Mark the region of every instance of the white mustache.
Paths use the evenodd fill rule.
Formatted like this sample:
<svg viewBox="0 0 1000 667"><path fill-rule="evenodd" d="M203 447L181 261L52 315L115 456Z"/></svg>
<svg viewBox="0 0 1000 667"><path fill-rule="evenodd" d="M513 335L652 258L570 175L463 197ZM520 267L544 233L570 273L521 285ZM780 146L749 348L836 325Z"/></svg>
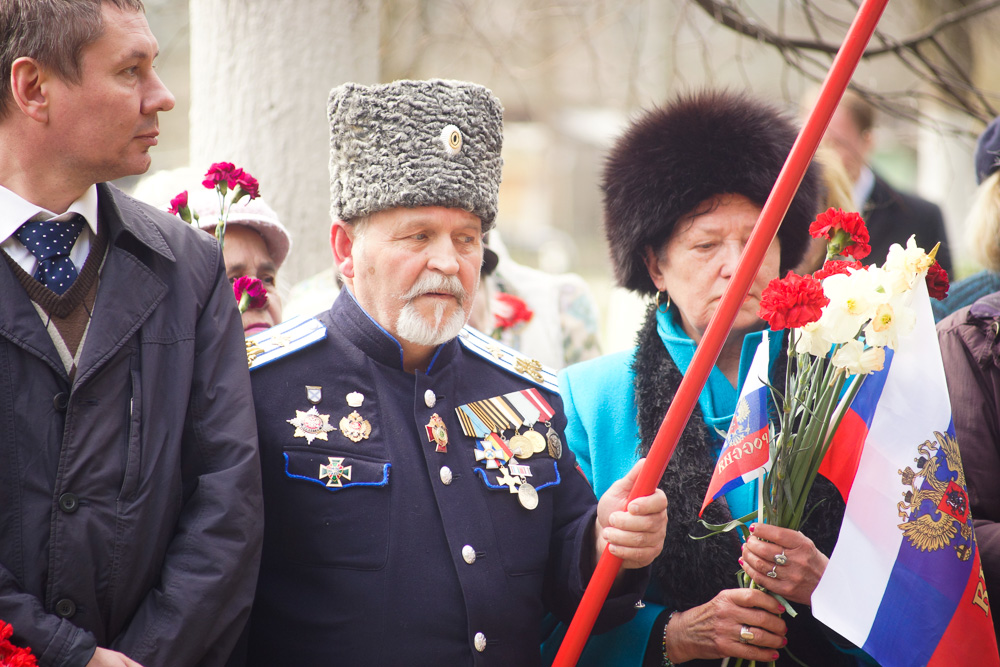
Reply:
<svg viewBox="0 0 1000 667"><path fill-rule="evenodd" d="M429 293L446 293L455 297L461 306L468 295L457 276L448 276L436 273L427 273L420 278L409 291L402 295L400 299L407 302L419 296Z"/></svg>

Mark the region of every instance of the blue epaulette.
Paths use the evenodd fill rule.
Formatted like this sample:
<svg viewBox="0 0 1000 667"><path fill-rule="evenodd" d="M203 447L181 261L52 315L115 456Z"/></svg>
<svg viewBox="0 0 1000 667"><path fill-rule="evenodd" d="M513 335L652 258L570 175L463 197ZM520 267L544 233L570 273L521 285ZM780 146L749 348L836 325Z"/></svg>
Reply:
<svg viewBox="0 0 1000 667"><path fill-rule="evenodd" d="M479 331L473 327L466 325L459 334L459 340L465 348L497 366L515 375L554 392L558 392L557 374L554 369L544 366L537 360L528 357Z"/></svg>
<svg viewBox="0 0 1000 667"><path fill-rule="evenodd" d="M247 356L249 369L252 371L276 360L310 346L326 337L327 328L315 318L299 315L251 336L246 339Z"/></svg>

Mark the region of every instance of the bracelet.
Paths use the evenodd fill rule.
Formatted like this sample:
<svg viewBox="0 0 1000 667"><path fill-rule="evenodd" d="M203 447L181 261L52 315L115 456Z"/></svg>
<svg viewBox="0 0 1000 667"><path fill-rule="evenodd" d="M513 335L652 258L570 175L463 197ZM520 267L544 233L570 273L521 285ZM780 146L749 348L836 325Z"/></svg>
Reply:
<svg viewBox="0 0 1000 667"><path fill-rule="evenodd" d="M663 631L663 642L662 640L663 656L662 667L675 667L674 663L670 659L667 654L667 627L676 612L676 610L669 615Z"/></svg>

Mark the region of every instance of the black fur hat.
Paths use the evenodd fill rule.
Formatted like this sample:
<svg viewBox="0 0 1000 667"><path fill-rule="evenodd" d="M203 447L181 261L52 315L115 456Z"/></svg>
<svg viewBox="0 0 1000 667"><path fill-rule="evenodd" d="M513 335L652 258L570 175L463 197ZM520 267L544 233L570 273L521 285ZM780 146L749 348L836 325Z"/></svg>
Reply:
<svg viewBox="0 0 1000 667"><path fill-rule="evenodd" d="M715 195L740 194L763 207L798 133L792 122L776 109L745 94L721 91L704 91L677 99L666 106L642 114L616 143L607 160L603 180L605 229L619 285L636 292L652 295L656 290L642 258L647 246L657 250L671 237L678 220ZM777 234L780 243L782 275L800 261L809 242L808 227L818 213L819 173L815 164L809 168Z"/></svg>

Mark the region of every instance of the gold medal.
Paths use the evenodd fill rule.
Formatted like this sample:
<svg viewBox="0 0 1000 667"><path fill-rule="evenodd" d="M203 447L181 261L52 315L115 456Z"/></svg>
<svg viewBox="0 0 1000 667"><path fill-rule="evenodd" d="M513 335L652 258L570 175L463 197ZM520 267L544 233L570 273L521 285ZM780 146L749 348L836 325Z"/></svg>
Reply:
<svg viewBox="0 0 1000 667"><path fill-rule="evenodd" d="M307 411L296 410L296 417L285 421L290 424L295 426L294 437L301 437L307 439L307 444L311 444L314 439L328 440L327 433L334 429L329 423L329 415L319 413L314 405Z"/></svg>
<svg viewBox="0 0 1000 667"><path fill-rule="evenodd" d="M342 434L353 442L357 443L361 440L369 437L371 430L371 426L369 422L361 417L361 416L356 410L340 420L340 430Z"/></svg>
<svg viewBox="0 0 1000 667"><path fill-rule="evenodd" d="M522 459L526 459L531 457L533 453L533 442L523 435L516 434L508 441L508 447L515 457Z"/></svg>
<svg viewBox="0 0 1000 667"><path fill-rule="evenodd" d="M538 505L539 500L537 491L533 486L526 482L519 484L517 492L519 501L522 506L529 510L535 509Z"/></svg>
<svg viewBox="0 0 1000 667"><path fill-rule="evenodd" d="M532 446L533 453L541 453L545 451L547 447L547 441L543 435L532 428L527 431L523 434L525 438L529 440Z"/></svg>

